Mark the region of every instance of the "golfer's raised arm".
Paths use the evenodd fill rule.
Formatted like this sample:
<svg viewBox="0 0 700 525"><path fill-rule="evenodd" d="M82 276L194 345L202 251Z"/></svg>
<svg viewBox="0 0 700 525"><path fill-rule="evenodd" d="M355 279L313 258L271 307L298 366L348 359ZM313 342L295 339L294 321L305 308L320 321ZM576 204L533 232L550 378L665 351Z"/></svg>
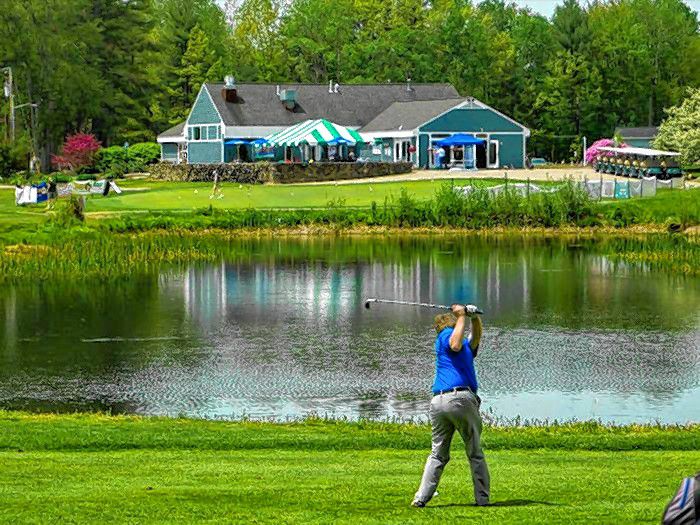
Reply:
<svg viewBox="0 0 700 525"><path fill-rule="evenodd" d="M474 315L471 319L471 331L469 339L470 346L475 357L478 350L483 329L482 321L480 316Z"/></svg>
<svg viewBox="0 0 700 525"><path fill-rule="evenodd" d="M453 313L457 319L455 326L449 340L450 349L455 352L460 352L463 346L466 326L467 314L464 306L455 304L451 307Z"/></svg>

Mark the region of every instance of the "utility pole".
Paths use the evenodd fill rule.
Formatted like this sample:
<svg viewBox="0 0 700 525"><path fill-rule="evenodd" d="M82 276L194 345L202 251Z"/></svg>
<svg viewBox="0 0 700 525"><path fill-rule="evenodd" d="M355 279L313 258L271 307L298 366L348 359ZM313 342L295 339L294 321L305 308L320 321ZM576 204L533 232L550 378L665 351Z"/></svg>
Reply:
<svg viewBox="0 0 700 525"><path fill-rule="evenodd" d="M13 80L11 67L6 67L1 69L6 76L4 84L4 96L9 99L10 111L10 139L13 143L15 139L15 116Z"/></svg>

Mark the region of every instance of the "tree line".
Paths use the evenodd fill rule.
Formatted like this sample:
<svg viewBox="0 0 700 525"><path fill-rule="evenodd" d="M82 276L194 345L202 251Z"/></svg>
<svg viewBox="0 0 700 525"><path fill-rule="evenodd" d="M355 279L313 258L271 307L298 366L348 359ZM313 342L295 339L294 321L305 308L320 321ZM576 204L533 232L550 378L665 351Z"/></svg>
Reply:
<svg viewBox="0 0 700 525"><path fill-rule="evenodd" d="M700 43L698 16L681 0L562 1L550 19L502 0L297 0L22 0L0 0L0 66L13 68L15 104L37 103L34 126L29 105L17 110L18 139L12 151L36 147L45 161L56 152L68 132L93 132L105 146L153 140L159 132L185 119L201 84L231 74L240 82L405 82L451 82L462 95L471 95L493 106L533 129L530 152L553 159L567 159L580 150L582 136L591 140L612 135L615 127L657 125L664 117L664 108L681 103L689 87L700 87ZM1 136L7 141L8 103L3 98L0 110L4 118Z"/></svg>

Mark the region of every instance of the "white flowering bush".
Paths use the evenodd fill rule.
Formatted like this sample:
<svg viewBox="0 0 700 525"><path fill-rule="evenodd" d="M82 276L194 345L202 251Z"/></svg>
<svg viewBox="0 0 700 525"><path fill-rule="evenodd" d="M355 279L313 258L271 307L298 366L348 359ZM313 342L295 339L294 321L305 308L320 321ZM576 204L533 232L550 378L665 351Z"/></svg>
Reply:
<svg viewBox="0 0 700 525"><path fill-rule="evenodd" d="M691 165L700 164L700 89L688 89L688 95L681 104L666 110L668 116L662 123L653 144L656 148L680 152L682 165Z"/></svg>

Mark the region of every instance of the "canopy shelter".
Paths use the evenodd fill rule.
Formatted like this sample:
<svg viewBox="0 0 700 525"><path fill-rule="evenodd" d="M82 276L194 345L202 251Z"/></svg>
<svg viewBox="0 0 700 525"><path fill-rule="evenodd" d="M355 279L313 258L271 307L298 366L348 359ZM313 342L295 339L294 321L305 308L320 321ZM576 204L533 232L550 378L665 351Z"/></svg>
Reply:
<svg viewBox="0 0 700 525"><path fill-rule="evenodd" d="M331 140L326 144L331 145L350 145L355 144L342 137L338 137Z"/></svg>
<svg viewBox="0 0 700 525"><path fill-rule="evenodd" d="M225 161L229 162L234 160L246 162L250 161L252 157L252 149L251 149L253 142L250 140L242 138L232 138L224 141L225 152L224 157Z"/></svg>
<svg viewBox="0 0 700 525"><path fill-rule="evenodd" d="M681 177L683 173L678 161L679 153L648 148L634 147L620 147L604 146L599 148L594 163L594 167L597 172L632 177L655 177L663 179Z"/></svg>
<svg viewBox="0 0 700 525"><path fill-rule="evenodd" d="M308 120L266 137L266 139L271 145L278 146L293 146L307 145L311 146L324 145L328 145L332 140L345 139L349 145L366 142L364 138L355 130L333 123L324 119L317 119L315 120Z"/></svg>
<svg viewBox="0 0 700 525"><path fill-rule="evenodd" d="M471 134L459 133L449 137L435 141L434 144L442 147L463 146L472 146L485 144L485 139L477 138Z"/></svg>
<svg viewBox="0 0 700 525"><path fill-rule="evenodd" d="M462 164L464 169L476 169L476 147L479 145L485 145L487 140L478 138L471 134L463 133L458 133L433 142L433 145L442 148L459 148L463 148L463 153ZM440 155L436 161L437 166L443 164L445 156Z"/></svg>
<svg viewBox="0 0 700 525"><path fill-rule="evenodd" d="M679 156L681 153L647 148L631 147L600 147L598 150L629 155L654 156Z"/></svg>

